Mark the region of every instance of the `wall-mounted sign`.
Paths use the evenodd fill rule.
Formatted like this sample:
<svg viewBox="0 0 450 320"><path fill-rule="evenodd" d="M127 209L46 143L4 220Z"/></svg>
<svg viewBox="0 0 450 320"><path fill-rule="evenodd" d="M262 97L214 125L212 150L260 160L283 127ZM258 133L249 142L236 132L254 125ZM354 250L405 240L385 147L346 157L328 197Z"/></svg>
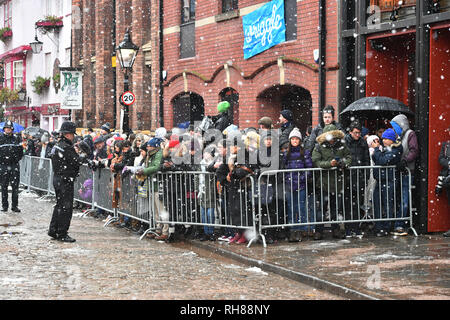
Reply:
<svg viewBox="0 0 450 320"><path fill-rule="evenodd" d="M61 109L82 109L82 73L79 69L67 68L60 68L61 94Z"/></svg>
<svg viewBox="0 0 450 320"><path fill-rule="evenodd" d="M284 13L284 0L274 0L270 2L243 17L244 43L243 49L244 53L244 59L247 59L276 45L285 41L285 35L286 31Z"/></svg>

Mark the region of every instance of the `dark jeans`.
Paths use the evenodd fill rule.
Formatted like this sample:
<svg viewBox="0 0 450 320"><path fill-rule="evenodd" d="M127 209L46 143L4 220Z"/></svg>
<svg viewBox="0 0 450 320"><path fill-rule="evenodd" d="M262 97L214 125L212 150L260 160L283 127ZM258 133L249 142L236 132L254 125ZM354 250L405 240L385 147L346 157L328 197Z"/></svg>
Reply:
<svg viewBox="0 0 450 320"><path fill-rule="evenodd" d="M18 207L18 194L20 178L20 169L19 165L5 166L7 165L1 165L0 168L1 191L2 193L2 207L7 209L9 205L8 202L8 185L11 185L12 189L12 208Z"/></svg>
<svg viewBox="0 0 450 320"><path fill-rule="evenodd" d="M61 237L67 235L68 229L69 229L72 216L73 208L74 186L74 179L64 177L56 175L54 175L53 180L53 185L55 190L56 198L56 204L54 207L52 218L50 223L49 232L50 233L56 234Z"/></svg>

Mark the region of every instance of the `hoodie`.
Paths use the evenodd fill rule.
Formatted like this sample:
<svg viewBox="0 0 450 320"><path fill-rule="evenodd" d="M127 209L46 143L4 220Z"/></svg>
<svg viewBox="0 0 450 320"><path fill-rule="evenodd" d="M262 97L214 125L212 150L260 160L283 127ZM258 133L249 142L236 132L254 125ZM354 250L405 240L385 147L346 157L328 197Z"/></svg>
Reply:
<svg viewBox="0 0 450 320"><path fill-rule="evenodd" d="M415 161L418 155L419 151L417 137L415 132L409 128L409 122L407 118L404 114L400 114L391 119L391 124L393 128L397 135L401 137L401 142L403 150L402 156L402 160L406 161L408 168L413 172L415 168Z"/></svg>

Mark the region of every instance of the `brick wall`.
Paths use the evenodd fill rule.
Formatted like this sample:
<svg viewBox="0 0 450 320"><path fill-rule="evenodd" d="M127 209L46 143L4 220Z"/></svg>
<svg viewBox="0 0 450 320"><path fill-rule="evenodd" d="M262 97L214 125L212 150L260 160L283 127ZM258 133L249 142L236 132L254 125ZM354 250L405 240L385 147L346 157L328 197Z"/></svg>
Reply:
<svg viewBox="0 0 450 320"><path fill-rule="evenodd" d="M181 6L179 0L164 3L164 54L164 68L168 74L164 90L164 121L167 126L172 126L172 101L174 97L184 91L183 71L188 72L187 81L188 91L192 91L203 96L206 114L216 114L216 106L219 101L219 92L227 86L225 64L229 65L230 86L239 92L239 125L244 127L255 126L259 117L270 114L274 120L278 119L280 104L264 105L257 97L267 89L280 83L280 70L277 63L278 57L285 57L284 63L285 83L300 86L308 90L312 98L313 123L317 123L318 113L318 77L317 66L313 60L313 50L318 48L318 2L314 0L297 1L298 31L297 40L287 42L276 46L247 60L243 59L243 40L242 17L196 27L195 40L196 54L194 58L179 59L179 32L169 32L179 25L181 17ZM327 1L327 69L327 77L326 100L328 104L337 105L337 49L337 1ZM196 21L219 14L220 1L197 0ZM255 1L243 0L238 2L240 9L266 1Z"/></svg>

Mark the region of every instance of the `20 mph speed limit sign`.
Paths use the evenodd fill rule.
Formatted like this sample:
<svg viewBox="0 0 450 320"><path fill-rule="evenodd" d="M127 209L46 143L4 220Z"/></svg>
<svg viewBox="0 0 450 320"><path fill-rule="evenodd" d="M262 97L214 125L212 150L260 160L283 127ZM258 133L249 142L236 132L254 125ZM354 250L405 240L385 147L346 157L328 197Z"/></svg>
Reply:
<svg viewBox="0 0 450 320"><path fill-rule="evenodd" d="M125 91L121 96L121 102L126 105L128 106L132 105L135 101L136 99L134 94L130 91Z"/></svg>

